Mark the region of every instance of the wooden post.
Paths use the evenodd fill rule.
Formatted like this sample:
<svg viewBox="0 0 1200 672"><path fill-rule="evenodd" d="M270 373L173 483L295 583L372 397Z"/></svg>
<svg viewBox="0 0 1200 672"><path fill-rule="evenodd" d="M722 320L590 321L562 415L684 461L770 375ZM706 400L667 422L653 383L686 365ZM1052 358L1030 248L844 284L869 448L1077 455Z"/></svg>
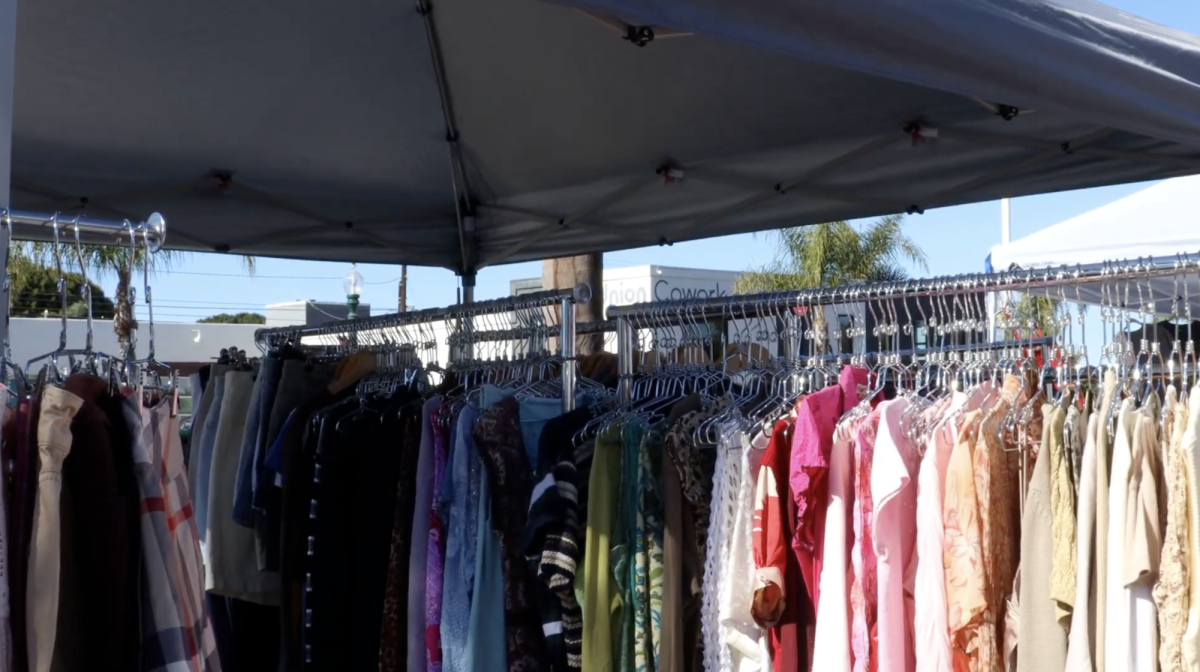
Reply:
<svg viewBox="0 0 1200 672"><path fill-rule="evenodd" d="M599 253L543 260L543 290L571 288L582 282L590 284L592 297L590 303L577 305L576 324L603 320L603 255ZM603 334L593 334L577 337L577 353L581 355L592 354L602 351L604 346Z"/></svg>
<svg viewBox="0 0 1200 672"><path fill-rule="evenodd" d="M398 289L398 312L402 313L407 311L407 265L402 265L401 274Z"/></svg>

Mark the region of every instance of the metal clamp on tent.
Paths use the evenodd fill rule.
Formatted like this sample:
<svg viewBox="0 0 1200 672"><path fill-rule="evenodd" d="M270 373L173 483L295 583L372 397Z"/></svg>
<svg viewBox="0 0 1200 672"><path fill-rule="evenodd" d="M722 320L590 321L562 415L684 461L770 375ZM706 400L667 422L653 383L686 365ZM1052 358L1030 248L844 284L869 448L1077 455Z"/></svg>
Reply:
<svg viewBox="0 0 1200 672"><path fill-rule="evenodd" d="M45 242L56 242L56 231L72 231L75 241L91 245L128 246L145 247L152 253L161 249L165 243L167 230L167 220L158 212L153 213L143 221L101 219L82 215L67 215L60 213L44 213L20 210L0 210L0 225L10 226L12 239Z"/></svg>

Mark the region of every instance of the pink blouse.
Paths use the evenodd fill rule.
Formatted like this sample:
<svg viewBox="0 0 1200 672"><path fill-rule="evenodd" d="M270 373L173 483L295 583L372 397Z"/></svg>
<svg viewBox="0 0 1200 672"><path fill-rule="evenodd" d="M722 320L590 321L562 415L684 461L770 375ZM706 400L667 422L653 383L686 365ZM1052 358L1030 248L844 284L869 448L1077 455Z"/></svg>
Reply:
<svg viewBox="0 0 1200 672"><path fill-rule="evenodd" d="M854 543L851 554L854 573L850 588L851 608L852 612L851 633L854 672L866 672L877 668L871 663L873 652L878 653L872 643L872 631L876 621L877 585L877 566L873 538L873 520L874 508L870 477L873 461L880 411L876 410L860 425L855 445L855 500L853 506ZM893 402L885 402L884 407Z"/></svg>
<svg viewBox="0 0 1200 672"><path fill-rule="evenodd" d="M875 503L874 542L878 565L878 586L877 629L879 669L883 672L915 672L913 574L915 567L917 476L920 454L908 435L912 422L909 399L900 398L880 405L881 418L871 472L871 491Z"/></svg>
<svg viewBox="0 0 1200 672"><path fill-rule="evenodd" d="M822 564L826 511L828 504L828 485L827 480L833 433L838 420L844 412L859 403L869 379L869 372L865 369L846 366L843 370L837 386L830 386L806 397L798 412L791 453L789 481L797 509L797 523L793 546L815 614L819 606L819 577Z"/></svg>

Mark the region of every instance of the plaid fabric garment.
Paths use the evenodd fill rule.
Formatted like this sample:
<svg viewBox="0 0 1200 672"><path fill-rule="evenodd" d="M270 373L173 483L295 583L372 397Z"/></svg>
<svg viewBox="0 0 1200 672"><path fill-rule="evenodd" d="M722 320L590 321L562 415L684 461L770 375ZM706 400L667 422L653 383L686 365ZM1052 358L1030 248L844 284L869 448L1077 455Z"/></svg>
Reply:
<svg viewBox="0 0 1200 672"><path fill-rule="evenodd" d="M170 400L148 409L141 409L135 401L127 400L124 411L131 432L136 473L140 492L140 515L143 555L142 591L142 669L148 672L221 672L214 638L203 597L201 561L197 530L189 497L179 435L178 417L172 418Z"/></svg>

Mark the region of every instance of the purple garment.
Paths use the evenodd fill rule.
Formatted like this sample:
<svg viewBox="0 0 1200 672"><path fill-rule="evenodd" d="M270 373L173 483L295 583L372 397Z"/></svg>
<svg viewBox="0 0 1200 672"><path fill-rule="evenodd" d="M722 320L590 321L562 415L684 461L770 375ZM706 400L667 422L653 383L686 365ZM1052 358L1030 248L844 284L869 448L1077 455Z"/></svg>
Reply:
<svg viewBox="0 0 1200 672"><path fill-rule="evenodd" d="M434 489L429 516L429 543L427 553L426 592L426 652L428 672L442 672L442 656L440 631L444 574L445 545L446 541L444 524L439 514L448 450L448 438L443 426L443 421L453 421L450 405L445 405L435 416L433 427L434 444L433 461L433 479Z"/></svg>
<svg viewBox="0 0 1200 672"><path fill-rule="evenodd" d="M440 397L435 396L425 401L421 411L422 425L420 448L416 476L416 491L412 521L411 543L409 557L409 582L407 599L406 672L427 672L427 656L425 643L427 638L426 615L428 607L426 589L429 540L429 517L433 507L435 482L433 476L435 433L436 421L442 402Z"/></svg>

